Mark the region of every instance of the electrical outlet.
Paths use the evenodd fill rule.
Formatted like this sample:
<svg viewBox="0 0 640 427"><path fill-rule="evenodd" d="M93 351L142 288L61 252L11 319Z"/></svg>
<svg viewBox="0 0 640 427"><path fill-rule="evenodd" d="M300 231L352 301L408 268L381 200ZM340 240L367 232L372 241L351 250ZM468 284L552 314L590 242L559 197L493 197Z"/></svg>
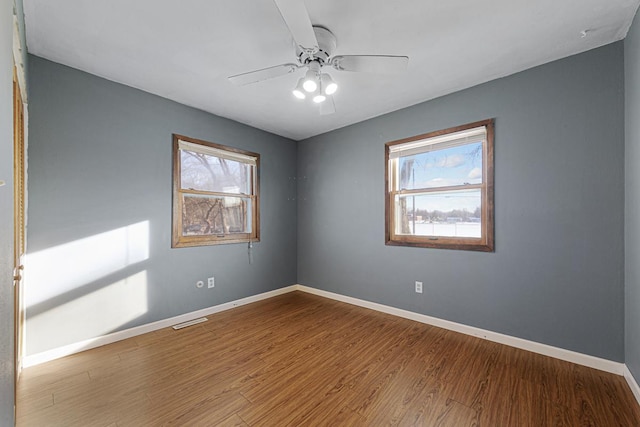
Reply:
<svg viewBox="0 0 640 427"><path fill-rule="evenodd" d="M202 281L197 281L196 283L196 287L198 288L202 288L204 286L204 282Z"/></svg>
<svg viewBox="0 0 640 427"><path fill-rule="evenodd" d="M419 281L416 281L415 284L415 292L418 293L422 293L423 291L423 283Z"/></svg>
<svg viewBox="0 0 640 427"><path fill-rule="evenodd" d="M215 281L214 277L209 277L207 282L208 284L208 288L214 288L215 286Z"/></svg>

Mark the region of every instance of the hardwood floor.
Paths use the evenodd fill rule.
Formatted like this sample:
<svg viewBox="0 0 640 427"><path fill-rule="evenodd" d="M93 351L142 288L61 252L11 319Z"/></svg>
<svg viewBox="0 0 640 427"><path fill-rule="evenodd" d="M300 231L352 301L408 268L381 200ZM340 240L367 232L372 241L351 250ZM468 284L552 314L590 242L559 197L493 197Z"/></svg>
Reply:
<svg viewBox="0 0 640 427"><path fill-rule="evenodd" d="M168 328L26 369L23 373L18 392L18 426L252 426L538 426L640 426L640 408L622 377L468 336L300 292L294 292L210 316L208 322L176 331Z"/></svg>

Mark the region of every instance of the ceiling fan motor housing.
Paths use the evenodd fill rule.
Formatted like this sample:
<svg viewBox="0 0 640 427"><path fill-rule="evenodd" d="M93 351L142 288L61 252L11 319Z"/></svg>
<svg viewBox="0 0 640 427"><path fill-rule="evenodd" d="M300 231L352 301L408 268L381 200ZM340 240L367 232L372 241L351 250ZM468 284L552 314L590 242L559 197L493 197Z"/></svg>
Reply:
<svg viewBox="0 0 640 427"><path fill-rule="evenodd" d="M305 65L313 61L318 61L322 65L327 62L337 47L336 37L326 28L318 26L313 26L314 33L315 33L319 49L316 53L311 54L302 50L299 46L296 49L296 54L301 65Z"/></svg>

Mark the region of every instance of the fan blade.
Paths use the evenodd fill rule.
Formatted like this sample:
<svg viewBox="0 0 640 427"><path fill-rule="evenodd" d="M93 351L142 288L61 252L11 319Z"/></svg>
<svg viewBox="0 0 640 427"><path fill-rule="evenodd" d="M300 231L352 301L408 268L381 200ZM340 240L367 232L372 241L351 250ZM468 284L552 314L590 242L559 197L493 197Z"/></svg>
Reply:
<svg viewBox="0 0 640 427"><path fill-rule="evenodd" d="M326 100L324 102L320 103L320 115L327 115L335 113L335 105L334 101L333 96L328 95Z"/></svg>
<svg viewBox="0 0 640 427"><path fill-rule="evenodd" d="M232 76L228 78L231 83L241 86L258 82L277 77L296 71L300 67L295 64L283 64L281 65L275 66L253 71Z"/></svg>
<svg viewBox="0 0 640 427"><path fill-rule="evenodd" d="M388 74L399 73L407 70L409 57L404 56L370 55L346 55L342 56L336 56L332 58L330 62L333 67L338 70L362 72L368 72Z"/></svg>
<svg viewBox="0 0 640 427"><path fill-rule="evenodd" d="M318 42L307 10L303 0L274 0L296 44L304 51L310 51L315 54L319 49Z"/></svg>

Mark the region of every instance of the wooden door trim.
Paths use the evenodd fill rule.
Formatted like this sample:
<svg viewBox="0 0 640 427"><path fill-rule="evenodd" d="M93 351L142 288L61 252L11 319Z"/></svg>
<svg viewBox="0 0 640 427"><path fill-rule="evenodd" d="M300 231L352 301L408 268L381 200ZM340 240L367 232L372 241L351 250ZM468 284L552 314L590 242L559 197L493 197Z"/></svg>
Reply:
<svg viewBox="0 0 640 427"><path fill-rule="evenodd" d="M24 324L23 291L22 279L23 273L23 258L26 251L26 235L25 231L26 223L25 198L26 189L25 138L25 121L23 97L17 70L14 64L13 75L13 97L14 169L14 219L14 329L14 347L15 381L16 388L22 369L23 351L22 353Z"/></svg>

